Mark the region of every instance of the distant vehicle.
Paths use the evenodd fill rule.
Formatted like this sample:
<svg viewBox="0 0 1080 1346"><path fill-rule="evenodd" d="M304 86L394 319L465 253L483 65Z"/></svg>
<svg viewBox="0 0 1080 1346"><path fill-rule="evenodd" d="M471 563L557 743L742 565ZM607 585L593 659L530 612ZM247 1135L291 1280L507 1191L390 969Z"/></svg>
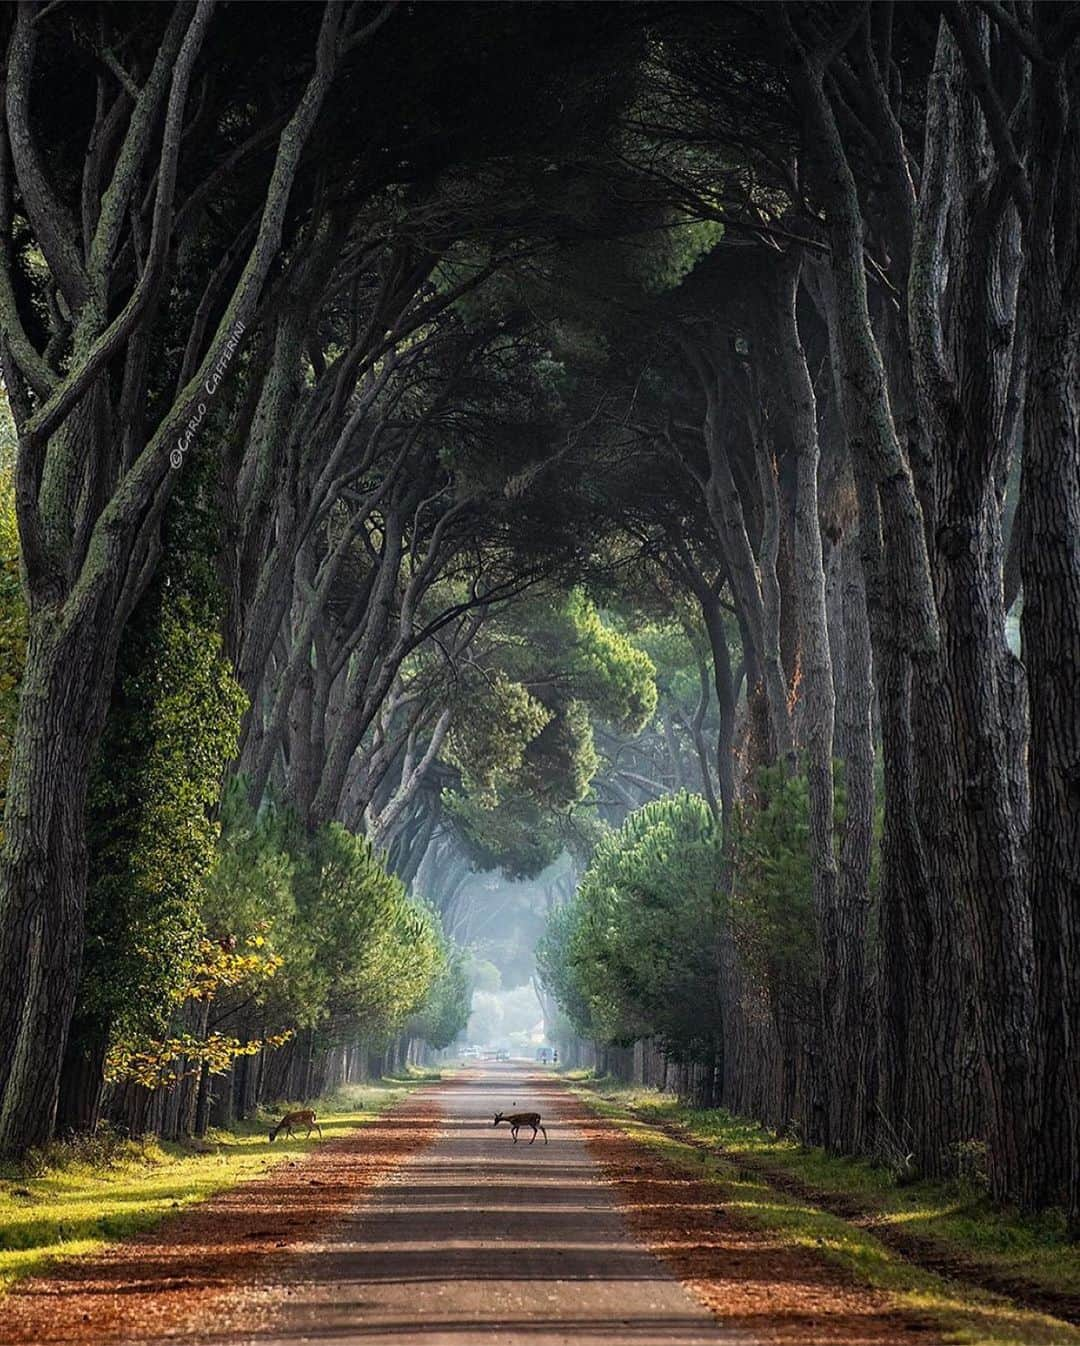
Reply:
<svg viewBox="0 0 1080 1346"><path fill-rule="evenodd" d="M509 1051L506 1049L499 1049L496 1053L495 1059L498 1061L509 1061Z"/></svg>
<svg viewBox="0 0 1080 1346"><path fill-rule="evenodd" d="M475 1045L470 1045L463 1047L460 1053L461 1059L469 1059L478 1058L482 1055L481 1048Z"/></svg>
<svg viewBox="0 0 1080 1346"><path fill-rule="evenodd" d="M544 1064L548 1064L552 1063L555 1057L554 1049L547 1047L541 1047L536 1050L536 1059L538 1063Z"/></svg>

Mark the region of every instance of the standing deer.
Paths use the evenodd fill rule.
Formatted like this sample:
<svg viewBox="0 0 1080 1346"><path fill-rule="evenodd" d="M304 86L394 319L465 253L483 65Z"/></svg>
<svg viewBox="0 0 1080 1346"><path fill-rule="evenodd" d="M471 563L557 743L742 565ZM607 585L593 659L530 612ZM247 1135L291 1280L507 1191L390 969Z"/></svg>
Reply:
<svg viewBox="0 0 1080 1346"><path fill-rule="evenodd" d="M307 1135L309 1139L312 1129L317 1130L321 1140L323 1136L322 1129L316 1119L316 1113L312 1108L286 1113L279 1123L269 1131L269 1142L273 1143L279 1133L284 1129L288 1137L293 1137L293 1127L303 1125L307 1127Z"/></svg>
<svg viewBox="0 0 1080 1346"><path fill-rule="evenodd" d="M546 1130L541 1123L541 1114L537 1112L529 1112L513 1113L505 1115L501 1112L497 1112L494 1118L493 1126L497 1127L501 1123L505 1121L510 1127L513 1142L517 1144L518 1136L518 1130L523 1126L531 1126L533 1134L529 1144L534 1142L538 1131L543 1133L546 1145L548 1141Z"/></svg>

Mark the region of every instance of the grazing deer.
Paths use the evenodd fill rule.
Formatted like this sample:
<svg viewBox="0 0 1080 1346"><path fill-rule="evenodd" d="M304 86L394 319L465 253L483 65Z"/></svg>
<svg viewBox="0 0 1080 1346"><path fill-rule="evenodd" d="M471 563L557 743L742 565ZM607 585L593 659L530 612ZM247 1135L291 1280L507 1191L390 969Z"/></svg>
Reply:
<svg viewBox="0 0 1080 1346"><path fill-rule="evenodd" d="M493 1126L497 1126L504 1121L509 1125L514 1143L518 1141L518 1130L523 1126L531 1126L533 1134L529 1144L534 1142L538 1131L543 1133L546 1145L548 1141L546 1130L541 1123L541 1114L537 1112L524 1112L505 1115L501 1112L497 1112L494 1118Z"/></svg>
<svg viewBox="0 0 1080 1346"><path fill-rule="evenodd" d="M293 1127L303 1125L307 1127L307 1135L309 1139L312 1129L317 1130L321 1140L323 1136L322 1129L316 1119L316 1113L312 1108L286 1113L279 1123L269 1131L269 1142L273 1143L279 1133L284 1129L288 1137L293 1137Z"/></svg>

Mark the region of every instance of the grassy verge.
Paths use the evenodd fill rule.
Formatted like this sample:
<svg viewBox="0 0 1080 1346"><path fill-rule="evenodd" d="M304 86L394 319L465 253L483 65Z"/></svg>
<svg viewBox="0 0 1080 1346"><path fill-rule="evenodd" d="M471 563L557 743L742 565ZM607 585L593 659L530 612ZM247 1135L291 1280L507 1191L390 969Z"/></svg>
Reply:
<svg viewBox="0 0 1080 1346"><path fill-rule="evenodd" d="M1041 1283L1068 1292L1077 1273L1075 1246L1068 1245L1054 1222L1021 1221L993 1212L977 1194L930 1183L897 1188L883 1171L857 1161L841 1160L775 1138L754 1125L720 1112L687 1109L655 1091L628 1089L600 1080L573 1083L574 1092L592 1109L674 1165L717 1183L727 1209L790 1244L843 1265L857 1280L885 1292L895 1307L939 1324L944 1342L1001 1346L1080 1346L1080 1330L999 1295L944 1277L897 1254L866 1228L782 1191L746 1164L763 1161L823 1191L855 1195L878 1215L918 1225L954 1250L982 1260L991 1253L1018 1275L1037 1267ZM723 1153L706 1152L660 1128L674 1124L685 1127L691 1137L723 1148ZM969 1202L987 1217L981 1221Z"/></svg>
<svg viewBox="0 0 1080 1346"><path fill-rule="evenodd" d="M402 1071L384 1077L384 1083L406 1083L412 1085L439 1081L443 1079L451 1078L456 1072L454 1066L429 1067L405 1066Z"/></svg>
<svg viewBox="0 0 1080 1346"><path fill-rule="evenodd" d="M56 1258L87 1254L103 1244L149 1228L176 1211L263 1172L318 1145L318 1138L280 1138L270 1147L267 1133L268 1119L256 1118L232 1131L215 1131L204 1141L188 1144L124 1141L115 1138L54 1145L25 1165L0 1167L0 1295L18 1279L44 1270ZM344 1090L316 1105L326 1140L365 1124L429 1077L373 1082Z"/></svg>

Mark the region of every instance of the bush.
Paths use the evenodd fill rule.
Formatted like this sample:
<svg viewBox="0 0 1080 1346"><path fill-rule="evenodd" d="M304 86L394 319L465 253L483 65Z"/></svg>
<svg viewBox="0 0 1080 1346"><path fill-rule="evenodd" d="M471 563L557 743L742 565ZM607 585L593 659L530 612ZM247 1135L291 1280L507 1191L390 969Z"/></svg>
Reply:
<svg viewBox="0 0 1080 1346"><path fill-rule="evenodd" d="M720 884L723 870L720 831L703 798L683 792L651 802L631 814L619 830L602 839L573 900L552 914L537 956L543 979L581 1036L597 1038L612 1045L627 1045L642 1037L654 1037L671 1060L686 1062L713 1061L722 1031L719 985L722 972L721 945L727 906Z"/></svg>

